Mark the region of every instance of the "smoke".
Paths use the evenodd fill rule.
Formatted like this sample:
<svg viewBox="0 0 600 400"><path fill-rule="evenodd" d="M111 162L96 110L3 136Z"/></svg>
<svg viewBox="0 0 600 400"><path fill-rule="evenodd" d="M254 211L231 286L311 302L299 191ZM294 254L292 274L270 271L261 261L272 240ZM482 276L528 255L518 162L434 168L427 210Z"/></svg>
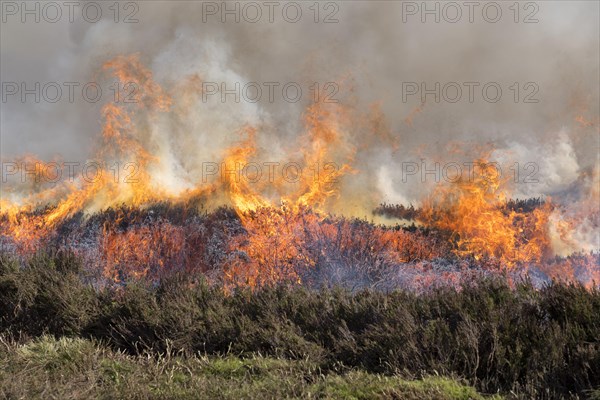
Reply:
<svg viewBox="0 0 600 400"><path fill-rule="evenodd" d="M435 21L431 15L424 24L420 15L406 15L406 2L337 2L336 23L322 23L331 10L321 3L318 24L308 4L302 4L303 17L296 23L286 22L276 10L273 24L264 17L256 23L203 15L203 2L140 2L135 24L115 23L107 11L98 23L85 22L77 12L75 22L23 23L15 17L2 24L2 82L86 82L106 79L101 72L102 63L118 55L136 53L153 74L153 78L175 99L172 112L147 120L140 135L160 161L152 167L152 177L164 188L173 193L195 186L205 162L218 162L225 148L240 139L238 133L245 124L258 127L258 149L263 159L278 162L303 132L302 116L312 97L311 85L335 82L340 91L335 95L357 118L343 128L348 152L355 151L354 172L342 178L342 196L349 213L365 215L370 207L382 201L418 203L436 182L426 179L402 179L406 163L427 161L445 163L470 161L478 157L482 148L493 149L492 155L508 169L515 164L535 163L534 179L514 184L515 197L554 196L573 189L584 172L598 166L599 78L598 48L599 28L598 2L537 2L536 23L522 23L532 10L522 8L515 24L513 11L504 3L500 22L488 23L477 9L472 24L465 13L458 22ZM81 100L55 103L9 100L2 105L2 160L30 152L45 160L59 153L64 160L83 161L91 156L101 127L100 109L110 98L108 90L98 104ZM220 94L203 99L201 82L214 82L230 88L250 82L296 82L305 90L299 102L286 101L280 94L271 102L264 93L258 102L221 100ZM485 99L481 89L488 82L500 87L503 95L497 103ZM438 83L450 91L422 97L420 93L407 95L407 87L431 90ZM448 101L457 85L463 91L458 102ZM467 82L476 82L473 101L469 101ZM447 150L453 143L461 144L461 154ZM375 103L381 115L371 119Z"/></svg>

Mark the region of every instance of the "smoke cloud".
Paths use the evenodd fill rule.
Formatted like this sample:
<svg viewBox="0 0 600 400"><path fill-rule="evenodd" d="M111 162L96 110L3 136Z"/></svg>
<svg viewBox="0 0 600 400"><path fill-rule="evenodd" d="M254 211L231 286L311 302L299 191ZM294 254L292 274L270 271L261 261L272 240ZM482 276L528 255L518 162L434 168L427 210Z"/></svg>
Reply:
<svg viewBox="0 0 600 400"><path fill-rule="evenodd" d="M100 109L112 96L100 66L117 55L137 54L159 84L175 99L171 113L147 119L142 136L160 160L152 174L162 186L174 192L188 188L197 180L204 162L217 162L224 149L239 139L238 131L247 124L258 128L258 146L263 158L278 162L290 147L298 146L298 138L303 130L302 116L311 101L315 82L323 93L325 83L336 83L335 99L350 109L358 121L346 126L344 155L352 153L354 173L344 176L341 195L350 214L367 214L368 207L385 201L417 204L435 183L431 175L405 175L407 165L465 163L480 156L483 148L504 166L503 172L512 177L510 167L519 162L521 177L532 171L521 169L528 163L536 163L535 180L515 182L514 192L517 197L546 196L561 198L584 180L581 176L598 169L599 79L599 3L586 1L537 2L532 9L521 3L518 16L508 3L499 3L502 14L498 22L488 22L493 11L483 17L484 2L473 11L473 23L463 2L456 2L463 15L455 22L447 22L456 15L441 3L429 2L428 7L440 9L439 15L423 13L424 2L319 2L318 23L309 3L301 3L302 17L295 23L285 20L281 11L287 3L277 3L273 22L268 21L267 8L258 1L263 17L256 23L246 21L241 2L139 2L131 9L120 3L119 23L103 3L100 21L89 23L76 10L73 23L64 15L57 23L21 21L21 14L3 12L1 61L2 82L25 82L31 88L35 82L104 82L103 98L95 104L76 96L75 101L35 102L32 97L10 96L2 105L2 160L30 153L47 160L59 153L64 160L83 161L92 156L101 125ZM286 101L278 88L273 102L264 91L259 101L235 100L232 94L223 103L220 94L202 97L203 81L234 88L238 84L276 82L281 87L293 81L304 90L298 102ZM240 8L239 23L232 14L223 23L221 14L210 7ZM123 18L133 10L138 23L122 23ZM495 94L498 87L503 91L498 102ZM338 22L325 23L327 17ZM538 22L525 23L527 17Z"/></svg>

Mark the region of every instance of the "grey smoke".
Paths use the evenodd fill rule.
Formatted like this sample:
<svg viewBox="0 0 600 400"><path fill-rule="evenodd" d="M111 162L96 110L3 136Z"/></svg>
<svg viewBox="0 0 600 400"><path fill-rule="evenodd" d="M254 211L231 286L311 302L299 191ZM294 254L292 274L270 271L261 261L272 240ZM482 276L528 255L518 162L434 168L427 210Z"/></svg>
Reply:
<svg viewBox="0 0 600 400"><path fill-rule="evenodd" d="M357 158L359 174L347 177L346 193L363 184L373 190L373 201L417 201L431 185L418 182L403 183L399 173L403 161L466 161L477 155L469 146L490 144L509 165L514 161L539 163L540 185L519 187L516 191L524 196L554 193L576 180L578 173L598 164L600 91L599 48L599 3L587 1L538 2L537 24L514 23L506 2L502 6L504 17L496 24L485 22L478 13L473 24L464 19L456 23L421 23L416 16L402 22L402 2L366 1L338 2L337 24L314 23L308 13L297 23L289 23L278 17L274 23L222 23L215 18L202 22L202 2L139 2L138 24L113 23L111 14L96 23L61 21L57 23L22 23L14 17L2 24L1 67L3 82L93 81L103 62L119 54L139 53L159 83L168 89L194 73L207 82L328 82L351 76L351 95L359 110L379 101L397 150L381 147ZM197 166L190 160L204 158L213 162L219 149L231 142L234 131L245 122L266 126L260 143L276 156L302 130L300 117L308 101L306 93L298 105L283 101L233 104L215 101L196 104L196 111L178 124L166 117L157 122L150 137L164 144L166 160L162 174L184 176ZM2 104L1 155L3 160L29 152L47 159L58 153L66 160L86 160L100 131L100 105L79 100L72 104L61 102L56 104L9 101ZM402 82L428 83L469 82L498 82L504 91L500 103L488 103L479 94L473 103L462 100L456 103L427 101L422 112L414 117L412 126L404 120L422 101L415 95L402 102ZM539 86L538 104L514 103L508 86L533 82ZM448 154L447 145L452 142L465 143L463 155ZM579 114L596 123L582 128L573 119ZM180 150L182 137L192 134L190 141Z"/></svg>

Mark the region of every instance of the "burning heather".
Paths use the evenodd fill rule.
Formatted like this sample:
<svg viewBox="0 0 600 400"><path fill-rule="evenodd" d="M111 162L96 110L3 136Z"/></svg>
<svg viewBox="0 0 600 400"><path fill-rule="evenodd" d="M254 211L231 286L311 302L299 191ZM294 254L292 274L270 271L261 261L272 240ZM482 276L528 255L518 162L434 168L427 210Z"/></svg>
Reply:
<svg viewBox="0 0 600 400"><path fill-rule="evenodd" d="M335 285L389 289L400 287L422 290L441 285L455 285L476 275L503 275L510 280L528 278L539 284L552 280L578 281L591 288L600 282L598 166L580 175L565 192L539 199L514 200L510 179L501 175L492 148L470 163L469 172L433 185L416 206L382 205L377 207L368 184L361 188L361 167L372 152L389 147L402 148L386 131L384 118L374 107L362 112L351 102L311 102L302 114L299 135L286 147L270 142L269 130L278 128L249 121L230 134L222 148L212 151L217 161L199 163L177 140L184 132L165 128L167 120L185 126L194 97L204 96L199 76L190 76L184 84L176 83L164 89L136 54L117 57L104 63L100 73L137 87L137 102L110 102L102 107L103 128L96 144L94 179L79 177L58 182L38 182L46 164L30 155L13 163L17 166L36 165L35 185L15 179L3 188L0 234L3 250L25 259L42 249L66 249L82 257L99 282L127 282L144 277L157 280L174 271L199 271L228 290L241 286L255 288L283 283L311 286ZM115 179L114 163L127 164L131 177ZM23 171L15 169L12 177L19 177Z"/></svg>
<svg viewBox="0 0 600 400"><path fill-rule="evenodd" d="M239 287L297 286L427 290L446 285L457 287L476 276L498 276L512 284L529 279L538 287L551 281L578 282L590 289L600 284L600 194L598 62L598 5L587 2L570 6L532 3L477 6L457 14L469 20L448 21L450 8L462 5L433 2L433 11L422 10L424 3L402 1L376 7L367 2L279 4L254 22L248 20L258 4L211 2L178 2L168 9L159 2L129 3L104 10L93 24L87 15L52 26L44 13L31 27L18 2L3 2L4 37L2 55L2 185L0 203L0 241L3 252L25 264L38 252L69 251L80 257L95 285L112 287L146 279L155 283L178 271L196 272L229 294ZM69 26L52 37L46 30L64 23ZM33 62L29 51L40 53L44 63ZM496 6L503 8L494 18L487 11ZM300 6L297 22L288 12ZM64 82L41 81L51 74Z"/></svg>

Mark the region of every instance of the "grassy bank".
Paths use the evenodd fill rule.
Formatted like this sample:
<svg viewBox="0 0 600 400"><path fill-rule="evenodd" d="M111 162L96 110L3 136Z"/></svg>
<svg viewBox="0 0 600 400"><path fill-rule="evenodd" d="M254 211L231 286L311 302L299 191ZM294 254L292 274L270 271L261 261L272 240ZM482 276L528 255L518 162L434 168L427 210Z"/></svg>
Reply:
<svg viewBox="0 0 600 400"><path fill-rule="evenodd" d="M0 398L53 399L125 398L130 399L279 399L284 398L329 399L484 399L475 389L446 378L432 377L411 381L395 376L386 376L355 370L343 370L324 373L315 363L304 360L289 360L256 356L245 359L229 356L220 357L144 356L132 356L114 351L99 343L81 339L55 339L47 336L20 346L5 340L0 352Z"/></svg>

